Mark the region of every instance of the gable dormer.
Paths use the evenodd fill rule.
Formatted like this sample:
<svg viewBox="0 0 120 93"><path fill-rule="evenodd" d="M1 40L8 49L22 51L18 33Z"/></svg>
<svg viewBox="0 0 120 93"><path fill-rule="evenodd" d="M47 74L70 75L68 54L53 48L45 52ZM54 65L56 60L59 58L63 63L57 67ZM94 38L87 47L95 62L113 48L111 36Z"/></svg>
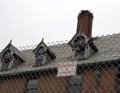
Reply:
<svg viewBox="0 0 120 93"><path fill-rule="evenodd" d="M44 43L43 38L42 40L39 44L33 51L35 55L36 61L35 62L35 66L42 66L51 61L55 59L56 57L53 51L49 49L49 47Z"/></svg>
<svg viewBox="0 0 120 93"><path fill-rule="evenodd" d="M80 31L76 33L72 39L70 40L69 44L71 47L74 53L73 57L74 59L79 61L80 60L86 59L90 57L92 54L98 51L97 47L96 47L91 38L90 38L84 33L83 28L81 25Z"/></svg>
<svg viewBox="0 0 120 93"><path fill-rule="evenodd" d="M19 65L24 62L24 59L21 55L19 50L11 44L11 40L10 42L3 50L0 54L1 61L2 63L1 70L4 71L10 69L11 69L18 66Z"/></svg>

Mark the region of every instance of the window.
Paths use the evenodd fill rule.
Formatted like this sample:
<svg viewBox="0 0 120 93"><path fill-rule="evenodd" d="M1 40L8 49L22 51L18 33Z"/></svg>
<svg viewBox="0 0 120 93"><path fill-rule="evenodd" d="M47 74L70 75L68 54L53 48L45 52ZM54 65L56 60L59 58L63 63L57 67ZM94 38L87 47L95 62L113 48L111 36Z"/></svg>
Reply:
<svg viewBox="0 0 120 93"><path fill-rule="evenodd" d="M38 45L33 51L33 52L35 55L36 61L35 62L35 66L42 66L51 61L52 59L53 61L56 57L53 51L51 50L50 49L44 42L43 39L42 40Z"/></svg>
<svg viewBox="0 0 120 93"><path fill-rule="evenodd" d="M74 44L76 47L81 46L81 48L84 48L85 44L85 38L82 36L78 37L77 37L74 42Z"/></svg>
<svg viewBox="0 0 120 93"><path fill-rule="evenodd" d="M39 55L36 59L36 66L42 66L43 64L44 59L44 55Z"/></svg>
<svg viewBox="0 0 120 93"><path fill-rule="evenodd" d="M81 89L81 84L82 80L81 75L77 75L79 76L72 76L68 78L68 84L67 89L67 93L80 93Z"/></svg>
<svg viewBox="0 0 120 93"><path fill-rule="evenodd" d="M38 80L39 79L30 79L32 80L28 80L26 88L25 93L37 93Z"/></svg>
<svg viewBox="0 0 120 93"><path fill-rule="evenodd" d="M9 48L8 51L7 49L3 55L3 59L4 57L5 62L10 62L11 58L11 52Z"/></svg>
<svg viewBox="0 0 120 93"><path fill-rule="evenodd" d="M100 80L101 74L100 69L96 69L96 79L98 86L100 84Z"/></svg>
<svg viewBox="0 0 120 93"><path fill-rule="evenodd" d="M45 54L44 56L45 51L44 47L40 47L37 51L36 56L36 66L42 66L43 65L43 61Z"/></svg>
<svg viewBox="0 0 120 93"><path fill-rule="evenodd" d="M44 54L45 50L45 48L41 46L38 50L37 53L38 51L38 55Z"/></svg>
<svg viewBox="0 0 120 93"><path fill-rule="evenodd" d="M80 60L84 59L85 47L86 43L85 42L85 38L83 36L79 36L74 40L74 44L75 48L74 46L74 52L75 52L74 56L76 60Z"/></svg>
<svg viewBox="0 0 120 93"><path fill-rule="evenodd" d="M120 65L118 63L118 67L117 65L116 70L117 78L120 78Z"/></svg>
<svg viewBox="0 0 120 93"><path fill-rule="evenodd" d="M2 56L2 61L3 63L1 69L3 71L8 70L9 65L12 58L10 49L9 49L7 50L6 50Z"/></svg>

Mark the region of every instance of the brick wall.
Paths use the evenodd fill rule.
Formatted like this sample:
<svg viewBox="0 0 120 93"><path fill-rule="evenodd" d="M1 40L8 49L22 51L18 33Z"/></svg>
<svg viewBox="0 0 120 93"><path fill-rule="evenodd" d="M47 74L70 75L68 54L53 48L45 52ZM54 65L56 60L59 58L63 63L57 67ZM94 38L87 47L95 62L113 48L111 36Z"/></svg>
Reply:
<svg viewBox="0 0 120 93"><path fill-rule="evenodd" d="M114 67L105 67L107 68L103 68L101 71L102 74L100 80L100 84L98 90L99 92L97 93L116 93L116 89L117 91L116 86L116 77L114 69Z"/></svg>
<svg viewBox="0 0 120 93"><path fill-rule="evenodd" d="M4 79L0 80L2 81L0 85L0 93L23 93L25 86L26 82L25 78L13 78L9 79Z"/></svg>
<svg viewBox="0 0 120 93"><path fill-rule="evenodd" d="M56 77L56 74L47 74L49 75L44 75L40 76L39 81L38 89L38 93L66 93L66 78L62 77Z"/></svg>
<svg viewBox="0 0 120 93"><path fill-rule="evenodd" d="M96 79L95 70L89 69L91 70L84 71L82 75L82 89L81 93L95 93L96 81Z"/></svg>
<svg viewBox="0 0 120 93"><path fill-rule="evenodd" d="M92 70L90 70L84 71L82 75L83 75L82 91L81 93L117 93L116 90L116 85L117 87L116 82L116 77L114 69L114 67L105 67L100 70L101 76L99 80L99 82L97 85L96 76L95 70L90 69Z"/></svg>
<svg viewBox="0 0 120 93"><path fill-rule="evenodd" d="M99 82L97 85L96 77L96 73L94 69L85 70L82 74L82 80L81 89L81 93L117 93L116 90L117 90L116 83L117 85L116 81L116 77L114 69L114 67L110 66L112 67L105 67L100 70L101 74L101 76L99 80ZM39 80L37 90L38 92L36 93L66 93L67 87L67 78L65 77L56 77L56 73L51 73L47 74L41 75L39 77L37 76ZM25 86L27 83L24 77L13 77L15 78L3 79L1 80L0 87L0 93L23 93L24 89L25 91Z"/></svg>

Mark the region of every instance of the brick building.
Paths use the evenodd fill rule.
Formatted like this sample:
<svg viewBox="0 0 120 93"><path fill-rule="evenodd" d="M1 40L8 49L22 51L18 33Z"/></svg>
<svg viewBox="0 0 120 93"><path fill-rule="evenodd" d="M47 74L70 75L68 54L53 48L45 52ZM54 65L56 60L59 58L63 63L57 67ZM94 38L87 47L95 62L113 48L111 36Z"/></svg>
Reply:
<svg viewBox="0 0 120 93"><path fill-rule="evenodd" d="M0 93L120 93L120 84L119 77L120 79L119 73L120 67L119 69L120 57L120 34L116 34L112 35L97 37L96 38L92 37L92 28L93 14L86 10L82 10L78 16L78 21L76 34L73 37L69 42L60 44L52 45L46 45L43 39L34 49L25 49L20 51L16 47L11 44L11 42L4 48L0 54L0 64L1 68L0 75ZM63 62L67 62L65 61L69 62L73 61L77 61L77 73L75 76L57 77L58 65L58 63Z"/></svg>

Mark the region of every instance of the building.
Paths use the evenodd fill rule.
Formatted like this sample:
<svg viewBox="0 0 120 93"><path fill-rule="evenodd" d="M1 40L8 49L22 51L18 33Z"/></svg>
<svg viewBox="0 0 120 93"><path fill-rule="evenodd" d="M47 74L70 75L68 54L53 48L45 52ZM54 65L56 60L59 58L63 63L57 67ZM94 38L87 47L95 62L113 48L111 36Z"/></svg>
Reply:
<svg viewBox="0 0 120 93"><path fill-rule="evenodd" d="M0 54L1 69L0 74L0 93L120 93L120 79L119 81L120 75L120 71L119 73L120 67L120 38L120 34L115 34L106 36L96 37L92 37L92 28L93 14L87 10L82 10L78 16L77 32L69 42L60 44L52 45L46 45L43 39L35 48L31 49L18 50L11 42L4 48ZM61 62L67 62L65 61L69 62L73 61L77 61L77 73L75 76L57 77L58 65Z"/></svg>

